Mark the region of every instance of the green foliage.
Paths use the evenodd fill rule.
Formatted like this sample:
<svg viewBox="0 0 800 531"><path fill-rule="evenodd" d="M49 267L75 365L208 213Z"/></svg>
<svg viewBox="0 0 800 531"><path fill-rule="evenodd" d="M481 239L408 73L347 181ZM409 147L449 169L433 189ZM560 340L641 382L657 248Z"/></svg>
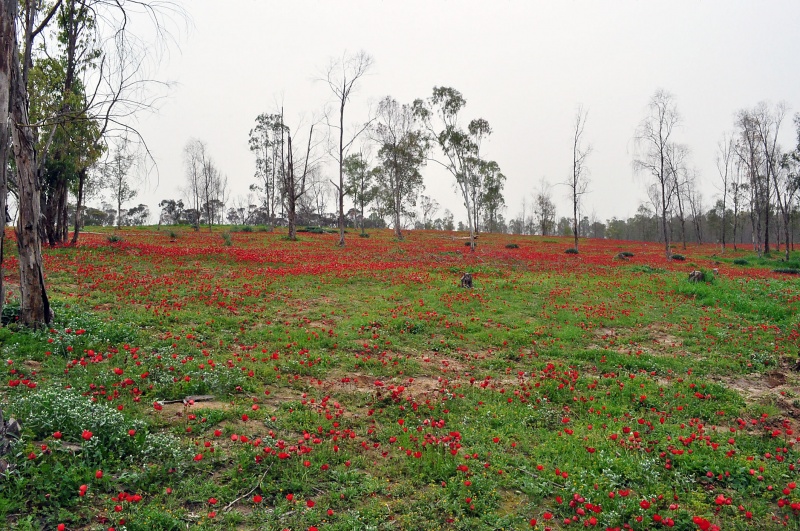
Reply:
<svg viewBox="0 0 800 531"><path fill-rule="evenodd" d="M629 269L633 272L643 273L648 274L660 274L665 272L664 269L652 267L651 265L646 264L640 265L633 266Z"/></svg>
<svg viewBox="0 0 800 531"><path fill-rule="evenodd" d="M505 248L510 249L518 249L519 247L519 245L515 243L510 243L505 245Z"/></svg>
<svg viewBox="0 0 800 531"><path fill-rule="evenodd" d="M679 254L675 253L677 254L672 254L671 257L672 260L681 261L685 261L685 259L686 259L684 255Z"/></svg>
<svg viewBox="0 0 800 531"><path fill-rule="evenodd" d="M741 258L737 258L732 261L733 264L738 265L745 266L749 265L749 264L748 260Z"/></svg>
<svg viewBox="0 0 800 531"><path fill-rule="evenodd" d="M777 268L772 270L775 273L785 274L796 275L800 274L800 269L794 268Z"/></svg>
<svg viewBox="0 0 800 531"><path fill-rule="evenodd" d="M565 254L579 254L579 253L578 249L574 248L569 248L565 250Z"/></svg>
<svg viewBox="0 0 800 531"><path fill-rule="evenodd" d="M233 245L231 233L227 231L221 233L221 237L225 246L231 246Z"/></svg>
<svg viewBox="0 0 800 531"><path fill-rule="evenodd" d="M120 243L124 241L122 237L118 235L114 234L110 234L107 238L108 243Z"/></svg>

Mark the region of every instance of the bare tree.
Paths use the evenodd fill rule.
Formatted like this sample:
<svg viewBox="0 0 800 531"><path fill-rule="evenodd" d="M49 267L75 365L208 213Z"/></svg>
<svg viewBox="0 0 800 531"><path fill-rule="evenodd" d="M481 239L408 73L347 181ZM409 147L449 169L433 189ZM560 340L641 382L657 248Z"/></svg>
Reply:
<svg viewBox="0 0 800 531"><path fill-rule="evenodd" d="M716 164L721 185L722 199L721 230L721 242L722 250L724 253L726 246L726 230L727 200L732 179L734 157L735 151L732 137L724 134L722 139L718 144L717 149Z"/></svg>
<svg viewBox="0 0 800 531"><path fill-rule="evenodd" d="M743 195L747 187L747 183L743 181L743 166L742 162L739 158L734 156L733 171L731 175L731 179L729 191L733 207L732 240L734 250L737 250L737 236L739 224L739 220L741 209L741 204L743 200ZM734 154L736 153L736 145L732 137L731 141Z"/></svg>
<svg viewBox="0 0 800 531"><path fill-rule="evenodd" d="M688 200L687 181L688 183L688 170L686 164L689 152L687 147L681 144L671 143L667 146L667 165L670 176L669 181L671 192L674 196L680 228L682 245L685 251L687 243L686 230L686 211L685 204Z"/></svg>
<svg viewBox="0 0 800 531"><path fill-rule="evenodd" d="M186 187L184 191L189 206L192 211L191 221L196 232L200 226L200 217L202 209L203 189L203 173L206 165L207 151L207 147L205 143L198 139L190 139L184 148L183 153L186 182Z"/></svg>
<svg viewBox="0 0 800 531"><path fill-rule="evenodd" d="M328 124L338 132L338 147L336 158L339 168L339 175L338 184L334 183L338 196L338 206L339 246L345 246L345 224L344 197L346 190L344 175L344 163L347 152L359 135L369 127L369 121L357 128L357 130L345 141L345 109L356 83L367 73L373 63L373 58L363 50L353 55L344 54L341 59L331 61L326 71L325 79L337 100L338 110L338 124Z"/></svg>
<svg viewBox="0 0 800 531"><path fill-rule="evenodd" d="M540 189L536 194L534 200L534 214L536 217L536 224L540 234L544 236L550 235L555 228L556 220L556 207L552 200L551 185L543 178L540 183Z"/></svg>
<svg viewBox="0 0 800 531"><path fill-rule="evenodd" d="M670 171L668 155L673 133L680 120L674 98L670 93L660 89L652 97L648 106L648 114L637 128L635 137L636 153L633 163L634 170L648 175L655 181L656 200L658 212L661 219L661 229L664 241L666 258L671 261L670 234L668 219L673 195L674 183L673 173Z"/></svg>
<svg viewBox="0 0 800 531"><path fill-rule="evenodd" d="M742 110L737 113L736 124L738 128L738 138L736 144L736 152L742 167L745 171L746 177L746 184L745 191L749 193L749 211L752 228L753 247L760 258L766 249L764 232L762 230L765 224L765 212L769 210L768 181L764 175L764 169L766 156L761 142L757 114L747 110Z"/></svg>
<svg viewBox="0 0 800 531"><path fill-rule="evenodd" d="M580 105L577 110L573 124L573 156L572 173L566 184L569 188L573 209L573 223L572 230L574 238L574 248L577 252L579 243L579 228L578 217L581 198L586 192L588 185L588 169L586 165L586 160L592 149L591 145L584 147L582 142L586 121L589 113Z"/></svg>
<svg viewBox="0 0 800 531"><path fill-rule="evenodd" d="M286 137L285 170L281 172L284 192L287 203L287 214L289 229L288 237L291 241L296 241L296 225L298 201L308 192L307 181L315 170L317 161L312 159L312 153L314 133L313 124L309 129L307 146L305 156L298 157L293 148L292 134L290 130L284 127Z"/></svg>
<svg viewBox="0 0 800 531"><path fill-rule="evenodd" d="M703 243L702 225L703 211L703 203L702 196L697 187L697 182L698 174L697 170L692 170L686 173L686 178L684 182L684 192L689 209L697 243Z"/></svg>

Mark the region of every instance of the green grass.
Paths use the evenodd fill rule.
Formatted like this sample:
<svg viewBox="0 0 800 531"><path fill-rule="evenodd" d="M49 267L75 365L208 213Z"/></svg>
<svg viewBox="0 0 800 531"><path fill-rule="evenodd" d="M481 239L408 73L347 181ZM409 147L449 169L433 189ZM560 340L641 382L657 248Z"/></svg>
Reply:
<svg viewBox="0 0 800 531"><path fill-rule="evenodd" d="M0 341L7 372L0 397L5 412L21 420L24 434L7 458L15 467L2 481L0 512L11 529L53 529L60 522L72 529L309 529L525 529L545 527L544 513L553 514L550 527L588 526L650 528L654 513L672 520L674 529L694 529L693 516L704 517L726 529L793 527L799 517L781 500L800 501L788 484L797 480L794 424L797 378L790 368L798 356L798 300L795 279L768 275L775 265L738 252L750 265L729 265L754 274L709 276L709 282L689 283L684 265L669 264L654 251L626 242L631 262L613 261L617 246L582 241L579 263L562 252L568 241L520 237L482 235L477 258L433 233L421 233L414 242L394 242L388 231L348 240L349 248L336 249L333 235L307 233L302 242L286 242L278 232L231 231L232 245L177 227L178 245L165 240L150 254L153 230L123 230L124 242L110 246L101 235L92 246L46 251L48 274L57 319L48 330L33 332L13 324L14 302L6 307ZM711 248L686 252L694 267L712 270ZM475 274L475 289L460 289L457 281L464 270ZM191 405L170 402L195 395L212 395ZM720 494L733 500L717 511Z"/></svg>

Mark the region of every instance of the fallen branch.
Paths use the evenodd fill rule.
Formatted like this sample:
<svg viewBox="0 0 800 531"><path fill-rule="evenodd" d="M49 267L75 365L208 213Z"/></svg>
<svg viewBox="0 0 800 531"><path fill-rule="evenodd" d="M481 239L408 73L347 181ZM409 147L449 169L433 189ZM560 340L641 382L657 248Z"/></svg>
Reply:
<svg viewBox="0 0 800 531"><path fill-rule="evenodd" d="M188 404L190 402L194 402L211 401L215 399L215 396L211 395L198 395L196 396L188 396L182 399L170 400L165 400L157 401L158 403L163 405L167 404L180 403Z"/></svg>
<svg viewBox="0 0 800 531"><path fill-rule="evenodd" d="M271 468L270 465L264 472L255 485L246 493L240 496L231 502L225 507L221 510L224 512L227 512L240 500L249 496L259 487L260 487L263 480Z"/></svg>

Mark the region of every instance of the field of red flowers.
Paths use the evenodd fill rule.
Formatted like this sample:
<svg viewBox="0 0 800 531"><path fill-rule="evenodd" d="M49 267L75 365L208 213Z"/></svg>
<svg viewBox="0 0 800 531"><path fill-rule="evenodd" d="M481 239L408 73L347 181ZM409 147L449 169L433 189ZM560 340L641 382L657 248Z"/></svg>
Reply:
<svg viewBox="0 0 800 531"><path fill-rule="evenodd" d="M581 240L580 254L567 254L568 239L482 234L475 252L447 233L416 231L397 242L388 230L348 236L346 248L337 248L335 235L302 233L296 243L277 232L159 231L151 229L125 229L111 242L107 233L84 234L78 248L45 249L45 268L57 319L50 330L28 331L15 325L15 257L4 260L9 290L0 337L7 380L0 391L2 410L21 421L22 436L4 458L9 468L0 479L0 515L11 529L152 530L214 529L341 530L364 529L795 529L800 527L798 480L800 301L797 276L775 272L782 263L711 245L677 249L686 259L666 262L660 244L601 240ZM458 286L462 272L473 273L473 289ZM704 272L704 280L693 284L687 277L693 269Z"/></svg>

